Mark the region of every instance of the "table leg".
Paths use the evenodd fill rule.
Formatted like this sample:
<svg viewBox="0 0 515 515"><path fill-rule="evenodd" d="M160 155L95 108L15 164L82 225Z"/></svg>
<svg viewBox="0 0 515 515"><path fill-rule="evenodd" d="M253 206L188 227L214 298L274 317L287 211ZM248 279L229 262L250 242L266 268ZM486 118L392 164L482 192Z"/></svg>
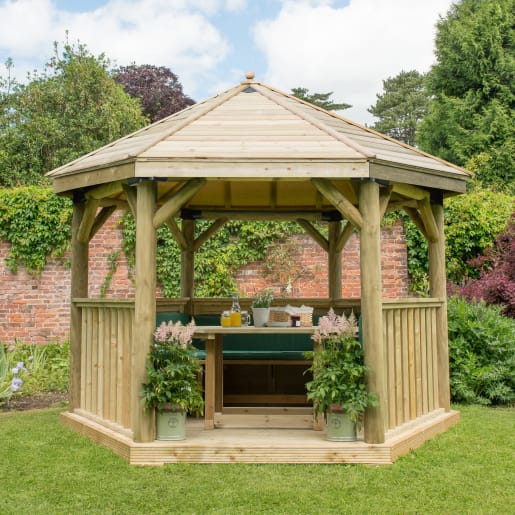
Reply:
<svg viewBox="0 0 515 515"><path fill-rule="evenodd" d="M215 412L219 412L219 413L223 411L223 335L217 333L215 341Z"/></svg>
<svg viewBox="0 0 515 515"><path fill-rule="evenodd" d="M215 398L216 388L215 390L216 383L215 356L216 344L214 335L209 335L205 342L206 357L205 366L205 405L204 428L207 429L214 429Z"/></svg>

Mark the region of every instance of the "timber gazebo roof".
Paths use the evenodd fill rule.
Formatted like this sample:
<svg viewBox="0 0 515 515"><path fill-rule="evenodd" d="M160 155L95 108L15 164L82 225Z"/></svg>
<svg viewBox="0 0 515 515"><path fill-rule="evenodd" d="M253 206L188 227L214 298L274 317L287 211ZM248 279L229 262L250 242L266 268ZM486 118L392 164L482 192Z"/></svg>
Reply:
<svg viewBox="0 0 515 515"><path fill-rule="evenodd" d="M156 321L156 230L165 223L181 248L181 299L176 299L187 314L196 314L194 290L194 253L227 219L294 219L328 254L329 296L322 308L341 306L341 258L344 245L355 230L359 231L360 243L361 321L364 358L368 368L367 389L378 394L379 406L366 410L363 442L347 446L322 444L319 437L307 432L315 462L383 462L377 457L384 452L387 463L455 423L459 416L450 410L443 205L444 197L465 192L468 171L260 83L249 73L241 84L138 131L48 173L57 193L73 197L71 292L71 349L69 413L62 416L66 423L128 458L131 463L161 463L173 461L252 460L298 462L307 459L304 443L287 443L291 436L280 436L274 445L286 452L280 456L265 443L222 443L215 438L181 446L175 443L156 444L153 417L144 411L139 393L146 378L146 358ZM380 222L387 209L406 211L428 241L430 298L383 300L382 295ZM88 299L88 251L90 239L116 209L131 210L136 222L135 269L135 296L133 300ZM215 428L215 415L223 405L223 386L218 381L222 343L208 340L205 367L205 429ZM196 218L215 220L201 235L195 235ZM328 220L328 233L320 232L315 220Z"/></svg>
<svg viewBox="0 0 515 515"><path fill-rule="evenodd" d="M57 193L118 181L152 178L166 180L168 184L159 188L160 196L174 189L175 183L194 178L210 181L190 201L187 208L240 209L250 203L252 208L282 210L329 207L309 182L312 178L335 179L374 179L431 188L452 194L464 192L468 172L458 167L256 81L249 79L239 85L155 123L59 168L47 174L52 179ZM215 179L245 181L229 189ZM273 189L256 182L275 182ZM352 199L355 195L348 186L344 187Z"/></svg>

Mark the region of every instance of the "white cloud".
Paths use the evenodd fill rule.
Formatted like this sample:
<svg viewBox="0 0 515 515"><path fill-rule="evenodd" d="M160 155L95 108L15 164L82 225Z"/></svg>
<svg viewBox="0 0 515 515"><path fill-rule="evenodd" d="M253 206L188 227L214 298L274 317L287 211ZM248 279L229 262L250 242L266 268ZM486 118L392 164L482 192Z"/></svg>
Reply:
<svg viewBox="0 0 515 515"><path fill-rule="evenodd" d="M439 14L445 15L452 0L351 0L348 6L340 8L331 7L331 1L286 0L276 18L258 23L255 28L255 42L266 55L268 66L265 77L258 78L286 90L299 86L307 87L312 91L334 91L333 100L351 103L354 107L343 112L344 116L362 123L373 123L373 117L365 110L377 100L374 94L382 92L382 80L406 70L416 69L421 72L427 71L434 60L433 49L435 26Z"/></svg>
<svg viewBox="0 0 515 515"><path fill-rule="evenodd" d="M171 2L164 0L112 0L93 11L78 13L57 10L50 0L12 0L0 5L0 55L13 57L18 77L24 72L25 60L31 60L30 68L44 63L51 55L53 41L63 41L67 29L71 43L79 39L95 54L104 52L119 65L132 63L163 65L169 67L178 75L186 91L194 97L197 82L212 71L224 58L228 50L228 42L207 17L224 8L235 9L242 6L241 0L211 0L175 0Z"/></svg>

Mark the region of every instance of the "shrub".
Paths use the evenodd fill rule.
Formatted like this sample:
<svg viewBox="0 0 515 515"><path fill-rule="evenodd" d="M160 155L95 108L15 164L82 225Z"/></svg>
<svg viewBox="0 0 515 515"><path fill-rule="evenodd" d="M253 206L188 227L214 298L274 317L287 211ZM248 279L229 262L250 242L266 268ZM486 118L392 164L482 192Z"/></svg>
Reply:
<svg viewBox="0 0 515 515"><path fill-rule="evenodd" d="M490 304L497 304L503 306L503 314L515 319L515 214L512 218L507 230L497 237L493 247L488 249L483 256L469 262L470 266L475 266L480 272L480 278L476 280L471 280L458 290L458 294L469 300L483 300Z"/></svg>
<svg viewBox="0 0 515 515"><path fill-rule="evenodd" d="M487 305L483 302L470 302L453 296L448 302L450 371L451 395L454 402L488 405L511 404L515 402L515 320L502 316L500 307Z"/></svg>

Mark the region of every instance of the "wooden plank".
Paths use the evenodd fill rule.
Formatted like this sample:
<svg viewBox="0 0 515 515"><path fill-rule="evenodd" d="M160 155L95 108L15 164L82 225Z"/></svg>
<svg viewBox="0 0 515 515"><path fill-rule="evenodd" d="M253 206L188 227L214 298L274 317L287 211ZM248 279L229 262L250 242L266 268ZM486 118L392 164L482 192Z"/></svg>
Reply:
<svg viewBox="0 0 515 515"><path fill-rule="evenodd" d="M435 410L439 405L439 390L438 392L439 384L438 359L438 332L437 328L438 312L439 308L435 308L432 320L432 328L433 342L432 349L433 371L433 385L434 406Z"/></svg>
<svg viewBox="0 0 515 515"><path fill-rule="evenodd" d="M410 419L410 372L409 349L408 322L408 309L403 309L400 311L401 315L402 330L401 328L402 340L402 358L403 364L402 368L403 380L403 397L402 401L403 411L403 422L408 422Z"/></svg>
<svg viewBox="0 0 515 515"><path fill-rule="evenodd" d="M86 392L87 384L86 380L87 374L87 359L88 339L88 335L87 331L88 327L86 310L82 310L82 323L81 334L82 344L80 347L80 362L81 368L80 375L77 379L81 378L79 383L80 389L77 390L80 395L79 403L72 409L69 410L72 411L78 408L86 409ZM72 379L70 376L70 385L72 383ZM70 369L70 375L72 375Z"/></svg>
<svg viewBox="0 0 515 515"><path fill-rule="evenodd" d="M402 347L403 338L402 337L401 314L400 309L393 310L394 316L394 332L393 336L395 348L395 369L396 373L395 377L396 407L395 424L396 426L400 425L404 422L403 391L403 370Z"/></svg>
<svg viewBox="0 0 515 515"><path fill-rule="evenodd" d="M98 308L93 308L92 311L91 352L91 359L90 363L91 371L91 378L90 391L91 401L90 412L97 415L98 388L98 349L99 343L98 326L99 328L98 319Z"/></svg>
<svg viewBox="0 0 515 515"><path fill-rule="evenodd" d="M105 418L103 413L104 409L103 405L104 393L104 359L105 337L105 325L104 308L99 308L98 313L97 351L97 371L96 369L97 376L96 387L97 405L95 414L101 418Z"/></svg>
<svg viewBox="0 0 515 515"><path fill-rule="evenodd" d="M387 374L388 396L388 422L387 427L390 429L396 426L396 414L397 410L396 403L397 399L396 392L396 379L397 373L395 359L395 344L394 311L389 310L384 315L385 327L384 336L384 340L386 344L387 354Z"/></svg>
<svg viewBox="0 0 515 515"><path fill-rule="evenodd" d="M380 219L379 214L379 187L377 183L370 181L362 182L360 187L359 204L363 220L361 227L360 256L361 286L361 309L362 333L365 363L369 369L367 377L367 390L376 393L380 406L373 408L368 408L365 414L365 442L370 443L383 443L385 436L386 404L387 398L383 336L381 285Z"/></svg>
<svg viewBox="0 0 515 515"><path fill-rule="evenodd" d="M109 406L109 419L116 422L117 418L116 408L117 404L117 386L121 379L118 375L118 368L117 370L118 362L118 339L119 335L118 330L118 323L120 312L121 310L113 309L109 311L111 315L110 324L109 350L110 372L109 370L110 377Z"/></svg>
<svg viewBox="0 0 515 515"><path fill-rule="evenodd" d="M417 415L416 392L416 377L415 334L414 309L408 309L407 316L408 325L407 329L408 343L408 353L409 359L408 363L409 371L409 403L410 409L409 416L409 420L415 419Z"/></svg>
<svg viewBox="0 0 515 515"><path fill-rule="evenodd" d="M328 179L319 179L315 178L310 180L325 198L327 198L336 209L357 228L360 229L363 227L363 220L362 213L348 200L344 196Z"/></svg>
<svg viewBox="0 0 515 515"><path fill-rule="evenodd" d="M422 332L421 321L422 309L414 309L414 335L415 357L416 397L416 408L417 418L423 414L422 405L423 392L422 391L422 344L423 346L422 337Z"/></svg>
<svg viewBox="0 0 515 515"><path fill-rule="evenodd" d="M126 338L125 331L125 314L124 310L118 310L117 329L116 354L116 375L117 379L116 384L116 409L114 421L124 427L123 415L124 411L124 381L128 381L124 375L124 361L125 353L124 351Z"/></svg>
<svg viewBox="0 0 515 515"><path fill-rule="evenodd" d="M131 428L133 423L132 416L133 388L133 372L131 355L134 344L135 333L134 329L135 321L135 310L124 310L123 341L123 352L122 393L122 425L127 428ZM140 391L138 386L134 391L135 394Z"/></svg>

